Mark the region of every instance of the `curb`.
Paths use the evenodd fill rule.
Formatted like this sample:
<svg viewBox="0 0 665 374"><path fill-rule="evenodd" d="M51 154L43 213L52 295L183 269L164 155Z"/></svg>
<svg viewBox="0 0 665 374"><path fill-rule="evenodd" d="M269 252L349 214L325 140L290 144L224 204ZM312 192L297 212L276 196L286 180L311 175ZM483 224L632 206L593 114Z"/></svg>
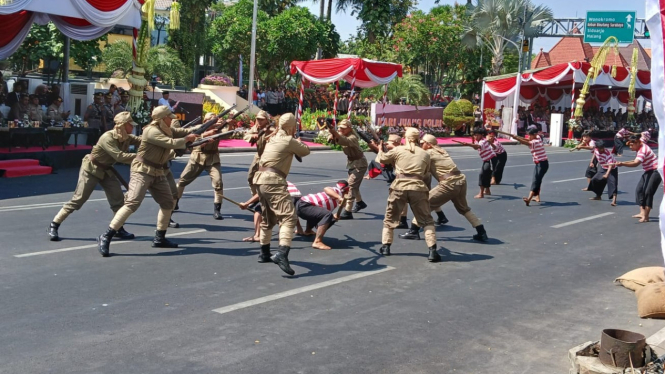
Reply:
<svg viewBox="0 0 665 374"><path fill-rule="evenodd" d="M219 150L220 153L235 153L252 152L256 152L256 148L252 147L220 147ZM332 150L332 148L325 146L314 146L309 149L315 151L325 151ZM465 147L461 144L448 144L446 145L439 145L443 148L456 147ZM501 142L502 145L515 145L520 144L517 142Z"/></svg>

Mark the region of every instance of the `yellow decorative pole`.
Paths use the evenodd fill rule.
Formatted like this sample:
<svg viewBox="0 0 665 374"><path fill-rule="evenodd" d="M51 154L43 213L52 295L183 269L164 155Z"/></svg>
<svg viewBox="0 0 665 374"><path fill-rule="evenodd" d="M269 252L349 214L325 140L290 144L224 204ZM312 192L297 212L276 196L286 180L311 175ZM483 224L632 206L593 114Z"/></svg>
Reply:
<svg viewBox="0 0 665 374"><path fill-rule="evenodd" d="M594 82L602 70L608 53L613 48L615 55L619 55L618 44L618 39L612 35L605 41L596 54L591 62L591 66L588 72L584 85L576 102L575 117L583 117L583 108L585 104L585 98L589 94L591 78ZM612 77L616 77L616 68L614 65L611 71Z"/></svg>
<svg viewBox="0 0 665 374"><path fill-rule="evenodd" d="M631 78L628 91L629 93L628 109L627 114L628 122L632 124L635 120L634 116L635 112L635 101L636 91L635 87L636 83L636 77L638 69L638 52L637 48L634 48L631 62L631 66L630 70Z"/></svg>

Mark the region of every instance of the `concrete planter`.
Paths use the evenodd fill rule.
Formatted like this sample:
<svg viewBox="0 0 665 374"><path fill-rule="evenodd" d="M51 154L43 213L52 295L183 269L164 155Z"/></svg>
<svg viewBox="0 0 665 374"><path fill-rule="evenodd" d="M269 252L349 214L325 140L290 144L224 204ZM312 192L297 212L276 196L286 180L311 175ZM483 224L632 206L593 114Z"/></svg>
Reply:
<svg viewBox="0 0 665 374"><path fill-rule="evenodd" d="M198 88L202 90L206 90L211 92L219 98L225 102L231 104L236 104L236 94L240 87L234 86L217 86L211 85L199 84Z"/></svg>

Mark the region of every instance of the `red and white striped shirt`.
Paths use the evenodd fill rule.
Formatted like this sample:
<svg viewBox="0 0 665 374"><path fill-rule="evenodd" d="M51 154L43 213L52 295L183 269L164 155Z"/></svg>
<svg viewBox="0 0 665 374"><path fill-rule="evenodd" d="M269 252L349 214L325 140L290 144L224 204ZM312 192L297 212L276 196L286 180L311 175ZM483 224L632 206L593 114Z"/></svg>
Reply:
<svg viewBox="0 0 665 374"><path fill-rule="evenodd" d="M496 154L487 140L484 139L479 141L480 148L478 149L480 156L483 161L488 161L497 156L496 155Z"/></svg>
<svg viewBox="0 0 665 374"><path fill-rule="evenodd" d="M313 205L326 209L330 211L334 210L338 205L338 201L330 196L324 192L318 192L320 193L305 195L301 200ZM335 187L330 187L340 196L342 196L342 193L339 188Z"/></svg>
<svg viewBox="0 0 665 374"><path fill-rule="evenodd" d="M628 130L622 128L616 133L615 137L620 138L624 138L629 132Z"/></svg>
<svg viewBox="0 0 665 374"><path fill-rule="evenodd" d="M588 144L586 145L592 148L591 152L594 153L595 153L595 142L594 140L590 140Z"/></svg>
<svg viewBox="0 0 665 374"><path fill-rule="evenodd" d="M301 197L302 195L301 193L295 185L288 181L287 182L287 189L291 197Z"/></svg>
<svg viewBox="0 0 665 374"><path fill-rule="evenodd" d="M649 146L643 144L637 154L636 159L640 161L645 172L657 169L658 161L656 156Z"/></svg>
<svg viewBox="0 0 665 374"><path fill-rule="evenodd" d="M641 142L646 145L646 143L648 143L651 138L651 135L649 131L645 131L641 133Z"/></svg>
<svg viewBox="0 0 665 374"><path fill-rule="evenodd" d="M505 152L505 149L497 139L496 138L493 144L495 147L494 151L497 155L502 154Z"/></svg>
<svg viewBox="0 0 665 374"><path fill-rule="evenodd" d="M606 165L611 163L615 163L616 161L613 155L610 150L606 149L604 149L603 154L599 152L598 148L594 148L593 152L595 156L595 157L598 161L598 165L603 168L606 169Z"/></svg>
<svg viewBox="0 0 665 374"><path fill-rule="evenodd" d="M529 147L532 154L532 156L534 163L538 163L547 160L547 157L542 140L539 138L537 139L531 140L530 143Z"/></svg>

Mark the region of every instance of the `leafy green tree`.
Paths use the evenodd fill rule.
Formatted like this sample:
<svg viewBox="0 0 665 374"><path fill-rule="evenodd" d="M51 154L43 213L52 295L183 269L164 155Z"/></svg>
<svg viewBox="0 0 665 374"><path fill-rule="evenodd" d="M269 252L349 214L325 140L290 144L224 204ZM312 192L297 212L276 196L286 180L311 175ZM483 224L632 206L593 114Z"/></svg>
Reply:
<svg viewBox="0 0 665 374"><path fill-rule="evenodd" d="M214 0L180 0L181 7L180 12L180 29L176 30L169 30L169 35L168 46L178 52L181 61L188 66L193 66L196 60L208 50L206 34L206 28L209 22L206 13L207 9L213 4ZM194 72L189 68L190 74Z"/></svg>
<svg viewBox="0 0 665 374"><path fill-rule="evenodd" d="M394 26L403 20L409 12L415 6L416 2L412 0L337 0L337 12L351 10L351 16L357 16L361 21L361 25L359 29L359 36L366 38L369 43L373 44L381 37L390 37Z"/></svg>
<svg viewBox="0 0 665 374"><path fill-rule="evenodd" d="M130 71L132 67L133 56L132 47L130 44L124 41L117 41L107 46L102 53L102 60L104 61L106 74L114 74L124 78Z"/></svg>
<svg viewBox="0 0 665 374"><path fill-rule="evenodd" d="M107 40L107 35L101 36L103 37L88 41L79 41L71 40L70 45L70 55L74 62L90 75L91 75L93 68L102 62L102 51L99 43Z"/></svg>
<svg viewBox="0 0 665 374"><path fill-rule="evenodd" d="M149 49L147 53L146 76L149 77L156 75L166 84L170 84L173 88L176 85L183 85L190 88L191 69L179 58L178 52L167 46L154 46Z"/></svg>
<svg viewBox="0 0 665 374"><path fill-rule="evenodd" d="M537 34L537 28L540 23L552 19L553 15L549 7L542 5L535 5L529 0L478 0L477 6L469 6L470 17L461 38L470 47L482 46L492 54L492 66L491 71L492 75L499 75L502 70L506 48L512 45L508 40L520 44L519 37L523 27L525 36L532 36ZM526 18L523 17L526 9Z"/></svg>

